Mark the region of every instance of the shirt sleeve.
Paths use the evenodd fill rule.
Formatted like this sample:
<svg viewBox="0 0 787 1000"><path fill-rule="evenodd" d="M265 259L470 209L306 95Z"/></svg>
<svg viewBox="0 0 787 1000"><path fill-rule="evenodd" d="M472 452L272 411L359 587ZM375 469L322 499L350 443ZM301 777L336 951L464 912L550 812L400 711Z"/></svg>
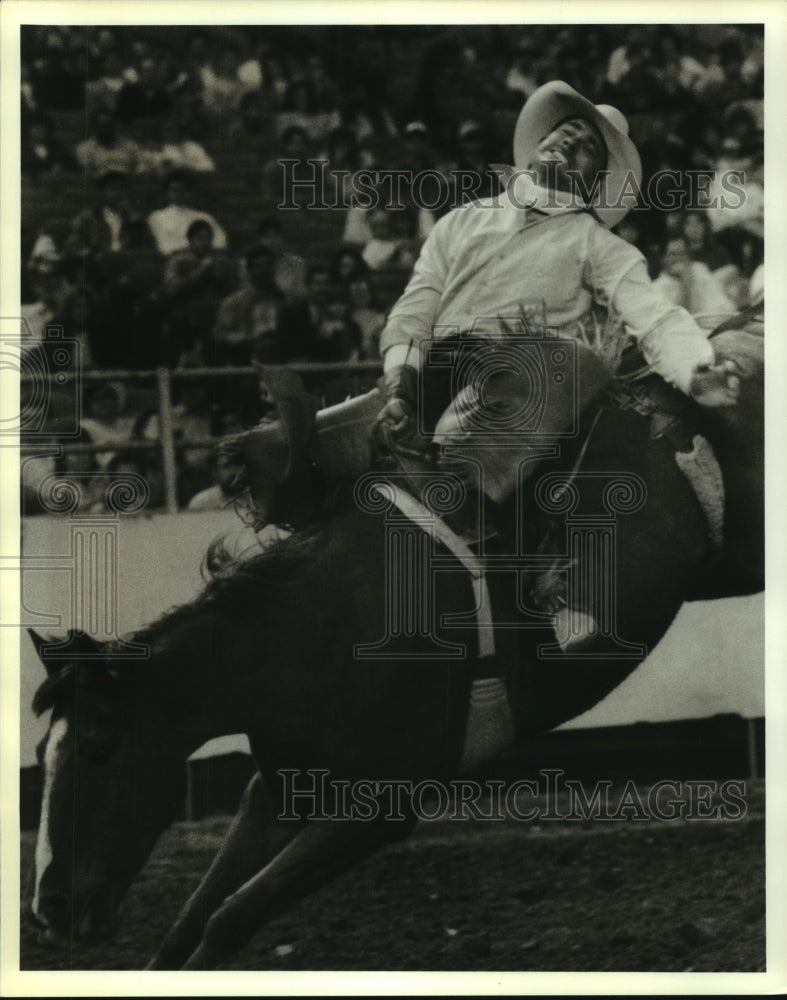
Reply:
<svg viewBox="0 0 787 1000"><path fill-rule="evenodd" d="M391 310L380 340L380 351L382 356L391 346L416 344L431 337L445 285L449 262L448 249L455 224L454 219L463 209L445 216L436 224L423 246L405 291Z"/></svg>
<svg viewBox="0 0 787 1000"><path fill-rule="evenodd" d="M673 304L649 278L644 256L634 247L600 226L595 226L590 233L587 272L586 278L596 301L607 308L611 317L618 317L623 323L627 333L636 340L648 364L667 381L688 394L695 367L714 363L714 351L705 333L686 310Z"/></svg>

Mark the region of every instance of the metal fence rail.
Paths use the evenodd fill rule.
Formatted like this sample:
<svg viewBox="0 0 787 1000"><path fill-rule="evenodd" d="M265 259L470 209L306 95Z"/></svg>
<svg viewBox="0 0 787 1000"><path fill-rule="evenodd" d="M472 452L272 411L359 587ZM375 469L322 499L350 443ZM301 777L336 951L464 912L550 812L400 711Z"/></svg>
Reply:
<svg viewBox="0 0 787 1000"><path fill-rule="evenodd" d="M121 444L103 443L86 445L64 441L58 445L62 454L77 452L92 454L116 450L142 452L160 451L165 484L165 510L170 513L178 511L176 484L177 480L177 453L193 448L215 447L218 438L175 440L175 426L172 401L172 383L178 381L222 379L236 377L259 377L259 372L253 367L234 366L230 367L158 368L147 370L96 370L80 372L82 382L155 382L159 423L159 436L157 441L128 441ZM358 362L303 362L284 365L266 365L265 370L276 371L285 370L299 374L328 377L340 375L351 375L350 395L357 395L360 390L360 380L363 375L382 373L381 361L362 361ZM41 372L34 375L22 374L21 379L23 383L56 381L59 377L54 373ZM36 448L27 445L22 440L21 453L25 456L40 454L40 445Z"/></svg>

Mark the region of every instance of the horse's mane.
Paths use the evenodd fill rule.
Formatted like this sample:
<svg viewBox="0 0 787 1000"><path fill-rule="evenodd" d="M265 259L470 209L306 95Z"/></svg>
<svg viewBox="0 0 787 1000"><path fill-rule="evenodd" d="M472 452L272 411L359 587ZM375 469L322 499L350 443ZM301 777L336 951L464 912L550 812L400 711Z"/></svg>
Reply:
<svg viewBox="0 0 787 1000"><path fill-rule="evenodd" d="M257 556L237 555L228 548L225 538L219 538L210 545L202 564L202 575L207 581L205 588L194 600L169 610L134 635L134 641L152 644L181 625L191 624L206 611L216 610L232 618L248 620L250 615L258 615L262 607L269 611L273 603L279 605L296 592L305 572L312 561L323 532L320 525L271 541Z"/></svg>

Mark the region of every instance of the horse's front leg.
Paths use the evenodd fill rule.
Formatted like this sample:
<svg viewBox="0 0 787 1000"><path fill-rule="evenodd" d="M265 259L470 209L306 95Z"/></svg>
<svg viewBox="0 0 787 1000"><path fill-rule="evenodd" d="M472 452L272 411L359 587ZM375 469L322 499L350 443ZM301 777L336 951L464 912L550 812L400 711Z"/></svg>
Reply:
<svg viewBox="0 0 787 1000"><path fill-rule="evenodd" d="M296 823L283 823L277 819L277 808L273 798L263 785L260 775L255 775L245 791L237 814L216 857L204 878L186 904L147 968L151 970L178 970L200 942L208 919L226 897L255 873L273 857L297 834L299 827Z"/></svg>
<svg viewBox="0 0 787 1000"><path fill-rule="evenodd" d="M348 822L312 821L260 872L229 897L208 921L202 942L183 968L189 970L211 970L249 940L255 932L274 916L383 845L409 833L414 825L413 821Z"/></svg>

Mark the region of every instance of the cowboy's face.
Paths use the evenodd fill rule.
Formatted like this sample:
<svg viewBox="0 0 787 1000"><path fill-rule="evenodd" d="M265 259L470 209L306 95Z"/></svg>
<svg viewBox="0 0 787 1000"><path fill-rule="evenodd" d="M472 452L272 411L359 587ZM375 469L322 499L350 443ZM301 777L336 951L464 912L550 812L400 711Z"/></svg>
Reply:
<svg viewBox="0 0 787 1000"><path fill-rule="evenodd" d="M557 125L539 144L534 167L538 173L540 182L559 190L572 191L574 186L572 176L580 176L586 190L590 190L597 175L606 165L606 146L600 131L587 120L580 118L570 118Z"/></svg>

